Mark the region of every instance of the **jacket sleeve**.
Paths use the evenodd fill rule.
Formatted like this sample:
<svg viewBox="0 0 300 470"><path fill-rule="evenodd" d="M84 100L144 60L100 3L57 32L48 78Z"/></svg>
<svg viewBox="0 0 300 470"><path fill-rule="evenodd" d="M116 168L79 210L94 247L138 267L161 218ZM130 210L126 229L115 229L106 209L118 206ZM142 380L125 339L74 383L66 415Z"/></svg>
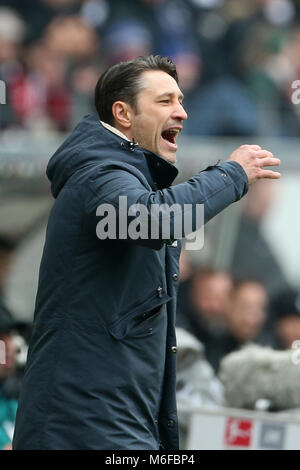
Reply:
<svg viewBox="0 0 300 470"><path fill-rule="evenodd" d="M235 161L227 161L220 164L209 167L194 176L186 182L161 190L154 191L148 190L139 178L129 171L108 165L100 168L95 176L88 182L88 198L86 202L86 209L89 213L96 211L97 216L103 218L109 207L113 208L116 215L116 234L113 238L128 238L136 243L160 250L164 243L169 243L179 238L183 238L196 230L232 203L240 199L248 191L248 178L242 167ZM135 239L135 229L140 221L141 237ZM128 232L124 237L124 223Z"/></svg>

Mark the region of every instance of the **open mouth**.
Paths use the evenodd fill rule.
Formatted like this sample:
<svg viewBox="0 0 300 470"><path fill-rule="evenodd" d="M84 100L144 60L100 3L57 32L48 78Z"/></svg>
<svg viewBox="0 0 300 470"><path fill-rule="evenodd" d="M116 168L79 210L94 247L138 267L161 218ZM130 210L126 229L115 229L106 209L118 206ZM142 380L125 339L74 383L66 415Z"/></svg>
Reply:
<svg viewBox="0 0 300 470"><path fill-rule="evenodd" d="M168 129L164 131L163 131L161 135L163 140L167 143L167 145L173 149L177 149L177 145L176 140L179 133L179 129L175 129L175 128L173 129Z"/></svg>

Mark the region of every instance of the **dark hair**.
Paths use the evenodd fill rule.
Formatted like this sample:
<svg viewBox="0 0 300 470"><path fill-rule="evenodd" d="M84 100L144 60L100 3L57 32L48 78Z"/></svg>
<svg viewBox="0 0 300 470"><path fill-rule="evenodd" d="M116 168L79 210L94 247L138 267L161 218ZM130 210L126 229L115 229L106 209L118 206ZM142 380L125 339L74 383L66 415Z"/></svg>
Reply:
<svg viewBox="0 0 300 470"><path fill-rule="evenodd" d="M123 101L129 104L136 110L136 97L138 93L142 88L141 86L140 75L144 72L154 70L163 71L172 76L178 84L178 77L175 64L168 57L156 56L151 55L149 56L141 56L130 61L122 62L111 67L102 74L97 83L95 90L95 106L101 120L109 124L113 125L114 119L112 112L112 107L113 103L119 100Z"/></svg>

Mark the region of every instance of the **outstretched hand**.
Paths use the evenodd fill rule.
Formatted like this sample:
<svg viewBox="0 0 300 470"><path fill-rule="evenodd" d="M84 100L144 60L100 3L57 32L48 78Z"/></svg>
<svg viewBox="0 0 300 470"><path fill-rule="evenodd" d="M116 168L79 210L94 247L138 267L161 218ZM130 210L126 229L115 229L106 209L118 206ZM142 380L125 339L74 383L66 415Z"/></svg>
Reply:
<svg viewBox="0 0 300 470"><path fill-rule="evenodd" d="M269 169L264 169L264 167L276 166L280 165L280 160L274 156L271 152L263 149L257 145L242 145L231 154L229 160L236 161L242 166L248 177L249 185L250 185L261 179L267 178L268 179L278 179L282 176L280 173Z"/></svg>

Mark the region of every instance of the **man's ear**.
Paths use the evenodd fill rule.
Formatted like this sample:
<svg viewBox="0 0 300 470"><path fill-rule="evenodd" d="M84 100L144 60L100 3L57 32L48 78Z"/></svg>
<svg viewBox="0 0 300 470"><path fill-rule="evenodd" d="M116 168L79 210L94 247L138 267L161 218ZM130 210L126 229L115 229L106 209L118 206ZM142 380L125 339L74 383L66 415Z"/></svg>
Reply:
<svg viewBox="0 0 300 470"><path fill-rule="evenodd" d="M121 101L117 101L113 103L112 107L112 111L116 125L119 125L127 129L131 128L132 120L132 110L129 104L126 103Z"/></svg>

